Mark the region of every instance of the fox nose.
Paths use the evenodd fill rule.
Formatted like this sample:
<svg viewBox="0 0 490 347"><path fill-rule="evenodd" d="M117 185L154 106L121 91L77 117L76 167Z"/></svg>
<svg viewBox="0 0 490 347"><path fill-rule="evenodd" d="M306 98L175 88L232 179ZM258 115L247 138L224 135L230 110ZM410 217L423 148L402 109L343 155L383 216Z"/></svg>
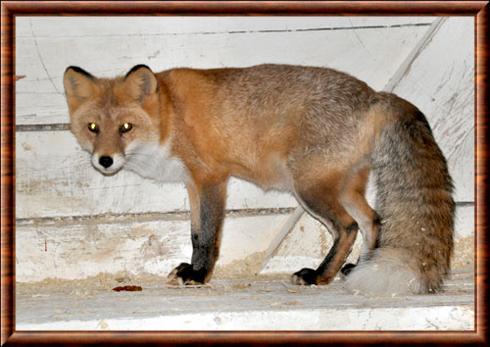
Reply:
<svg viewBox="0 0 490 347"><path fill-rule="evenodd" d="M101 156L99 159L99 164L105 168L106 168L110 167L113 163L113 159L109 156Z"/></svg>

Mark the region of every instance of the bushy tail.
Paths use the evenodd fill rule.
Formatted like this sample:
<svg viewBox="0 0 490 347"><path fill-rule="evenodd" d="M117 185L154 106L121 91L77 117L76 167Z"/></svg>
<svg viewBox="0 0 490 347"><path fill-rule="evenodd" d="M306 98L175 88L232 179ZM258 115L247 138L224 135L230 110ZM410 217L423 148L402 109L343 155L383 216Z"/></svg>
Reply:
<svg viewBox="0 0 490 347"><path fill-rule="evenodd" d="M358 266L347 276L347 287L367 294L380 295L391 295L413 293L429 293L439 290L449 270L453 244L454 211L455 207L452 197L453 188L446 161L432 134L429 124L423 114L411 104L391 94L380 93L382 109L387 121L379 131L372 157L372 166L375 174L377 189L376 210L381 218L381 223L377 247L366 259L361 259Z"/></svg>

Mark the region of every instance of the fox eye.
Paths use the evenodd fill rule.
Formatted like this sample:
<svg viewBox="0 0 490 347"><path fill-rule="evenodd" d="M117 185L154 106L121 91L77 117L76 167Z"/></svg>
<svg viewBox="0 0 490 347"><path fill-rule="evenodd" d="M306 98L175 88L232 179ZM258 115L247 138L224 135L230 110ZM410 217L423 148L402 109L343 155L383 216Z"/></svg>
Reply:
<svg viewBox="0 0 490 347"><path fill-rule="evenodd" d="M127 122L121 125L119 129L120 133L124 133L129 132L132 128L133 127L131 123L127 123Z"/></svg>
<svg viewBox="0 0 490 347"><path fill-rule="evenodd" d="M89 122L91 123L88 123L88 128L91 132L96 133L100 132L99 131L99 128L97 124L93 122Z"/></svg>

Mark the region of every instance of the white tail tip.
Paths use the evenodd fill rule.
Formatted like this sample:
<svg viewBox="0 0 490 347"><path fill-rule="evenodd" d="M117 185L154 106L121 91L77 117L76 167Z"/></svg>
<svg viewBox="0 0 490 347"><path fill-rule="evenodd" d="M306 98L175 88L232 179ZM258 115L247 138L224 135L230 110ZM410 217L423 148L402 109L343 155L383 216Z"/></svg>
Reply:
<svg viewBox="0 0 490 347"><path fill-rule="evenodd" d="M345 285L349 290L356 294L360 294L368 296L394 296L420 293L424 291L423 283L416 265L414 259L407 256L404 250L396 249L383 248L376 250L374 255L368 260L364 262L360 262L347 277Z"/></svg>

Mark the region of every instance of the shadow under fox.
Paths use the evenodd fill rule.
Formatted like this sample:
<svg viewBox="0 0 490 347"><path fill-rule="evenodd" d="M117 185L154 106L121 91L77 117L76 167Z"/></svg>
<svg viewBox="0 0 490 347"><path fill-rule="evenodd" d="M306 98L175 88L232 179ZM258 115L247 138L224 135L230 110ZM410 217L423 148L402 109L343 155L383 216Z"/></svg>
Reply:
<svg viewBox="0 0 490 347"><path fill-rule="evenodd" d="M169 274L169 281L182 284L208 282L218 257L225 207L227 180L232 176L248 180L267 190L272 189L291 192L308 213L325 225L333 237L333 246L317 269L302 268L291 277L296 284L327 284L334 279L350 252L359 230L363 236L363 250L357 266L347 265L344 270L349 288L376 294L437 292L448 272L453 245L454 203L452 199L452 185L445 158L435 141L426 118L415 106L393 94L376 92L366 84L344 73L324 68L281 65L262 65L253 67L201 70L183 68L154 73L145 65L137 65L124 76L112 79L98 78L77 67L70 67L65 71L64 82L73 133L82 147L92 154L92 165L104 174L111 175L124 168L154 180L184 182L189 195L191 211L192 258L190 263L182 263ZM366 203L365 190L370 171L374 172L377 194L375 211Z"/></svg>

